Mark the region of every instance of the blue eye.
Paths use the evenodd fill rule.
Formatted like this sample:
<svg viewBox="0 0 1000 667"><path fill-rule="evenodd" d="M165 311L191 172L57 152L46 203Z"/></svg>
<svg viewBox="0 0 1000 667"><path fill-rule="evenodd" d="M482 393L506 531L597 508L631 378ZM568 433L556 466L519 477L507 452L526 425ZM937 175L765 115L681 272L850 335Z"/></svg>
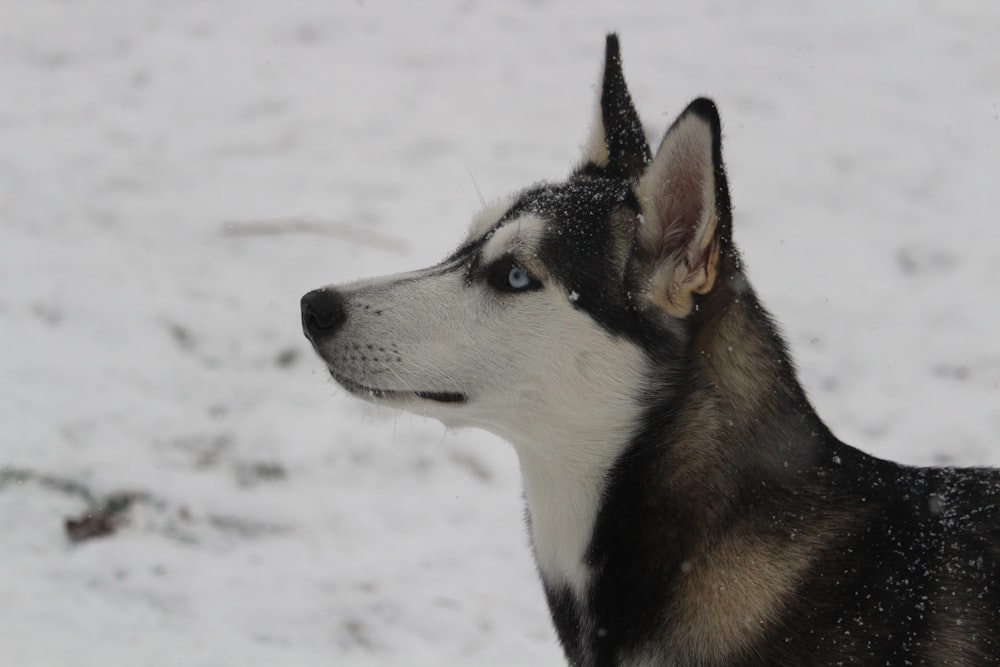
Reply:
<svg viewBox="0 0 1000 667"><path fill-rule="evenodd" d="M486 279L493 288L502 292L523 292L542 288L542 284L516 263L512 257L505 257L492 264L486 271Z"/></svg>
<svg viewBox="0 0 1000 667"><path fill-rule="evenodd" d="M510 288L514 290L521 290L526 288L531 285L532 280L528 274L517 265L513 265L510 269L507 276L507 281Z"/></svg>

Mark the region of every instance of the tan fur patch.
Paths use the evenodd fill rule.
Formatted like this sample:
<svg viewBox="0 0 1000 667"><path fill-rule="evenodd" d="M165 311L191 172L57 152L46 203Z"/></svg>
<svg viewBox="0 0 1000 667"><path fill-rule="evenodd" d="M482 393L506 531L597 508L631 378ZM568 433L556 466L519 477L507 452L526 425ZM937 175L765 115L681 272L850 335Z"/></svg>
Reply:
<svg viewBox="0 0 1000 667"><path fill-rule="evenodd" d="M987 664L990 658L979 644L970 641L970 631L975 632L975 628L988 628L965 598L966 593L961 583L955 582L951 584L951 595L945 594L935 603L937 607L936 617L932 624L930 652L931 664L938 665L960 665ZM955 590L963 590L956 596Z"/></svg>
<svg viewBox="0 0 1000 667"><path fill-rule="evenodd" d="M755 533L739 528L701 546L693 545L698 556L683 564L678 590L671 592L677 602L663 628L671 648L671 657L685 664L728 664L735 656L751 647L777 621L829 537L826 527L838 521L833 517L814 517L811 534ZM740 432L753 427L742 420L755 420L774 409L768 402L783 400L772 391L762 390L778 372L766 341L751 326L748 310L752 305L741 300L739 286L735 287L728 307L720 309L718 318L703 325L709 337L693 341L695 352L714 391L724 394L723 402L739 407L731 412L729 423L720 422L716 403L708 400L693 405L679 429L700 436L678 444L669 472L664 470L665 483L669 488L689 490L683 496L691 499L700 526L727 525L726 513L732 509L722 505L704 503L703 498L733 498L732 478L718 472L733 465L734 450L725 432Z"/></svg>
<svg viewBox="0 0 1000 667"><path fill-rule="evenodd" d="M756 535L736 535L726 537L703 556L682 564L681 583L677 593L678 605L668 625L668 636L678 658L696 664L722 664L750 646L776 621L794 592L810 562L816 546L807 540L792 542L784 538L772 538Z"/></svg>

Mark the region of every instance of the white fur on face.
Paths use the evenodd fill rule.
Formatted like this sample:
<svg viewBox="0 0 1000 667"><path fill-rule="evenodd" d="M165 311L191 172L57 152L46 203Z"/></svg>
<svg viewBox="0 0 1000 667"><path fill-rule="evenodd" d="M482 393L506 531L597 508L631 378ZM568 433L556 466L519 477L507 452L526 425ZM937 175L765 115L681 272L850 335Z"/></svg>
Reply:
<svg viewBox="0 0 1000 667"><path fill-rule="evenodd" d="M444 272L440 267L340 287L348 312L345 325L321 352L336 374L377 390L417 392L460 392L468 398L465 403L439 403L408 393L386 399L368 398L439 419L449 426L479 426L511 441L519 455L536 556L542 575L550 585L566 585L582 597L590 577L584 561L608 471L627 442L638 417L637 396L645 356L635 345L609 334L575 306L565 288L537 270L534 277L543 281L544 288L521 293L501 293L481 279L467 285L463 266ZM528 215L501 226L485 244L480 255L484 265L510 253L530 271L539 264L534 252L547 229L543 219Z"/></svg>
<svg viewBox="0 0 1000 667"><path fill-rule="evenodd" d="M480 257L481 264L487 265L507 255L512 255L520 262L524 264L538 264L537 257L537 250L544 236L546 229L546 222L541 218L531 214L527 214L507 222L492 233L483 247Z"/></svg>
<svg viewBox="0 0 1000 667"><path fill-rule="evenodd" d="M513 197L509 197L497 201L487 206L474 217L467 234L464 243L468 243L483 237L497 222L513 203Z"/></svg>

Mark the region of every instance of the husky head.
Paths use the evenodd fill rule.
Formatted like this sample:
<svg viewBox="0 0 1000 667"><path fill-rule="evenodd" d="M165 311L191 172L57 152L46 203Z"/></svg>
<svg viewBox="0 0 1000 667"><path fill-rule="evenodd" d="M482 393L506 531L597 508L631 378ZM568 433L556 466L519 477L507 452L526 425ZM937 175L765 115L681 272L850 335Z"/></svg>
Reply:
<svg viewBox="0 0 1000 667"><path fill-rule="evenodd" d="M691 103L665 134L654 156L649 147L623 77L617 36L608 35L597 116L581 162L566 181L531 187L487 208L476 217L463 244L444 261L426 269L314 290L303 297L301 307L304 332L336 381L353 394L373 402L435 417L451 426L479 426L510 440L521 452L564 457L567 450L546 451L552 442L572 443L574 456L586 456L601 442L626 440L648 393L662 395L690 340L690 323L721 281L733 279L738 263L729 243L729 201L720 148L720 122L713 102L702 98Z"/></svg>

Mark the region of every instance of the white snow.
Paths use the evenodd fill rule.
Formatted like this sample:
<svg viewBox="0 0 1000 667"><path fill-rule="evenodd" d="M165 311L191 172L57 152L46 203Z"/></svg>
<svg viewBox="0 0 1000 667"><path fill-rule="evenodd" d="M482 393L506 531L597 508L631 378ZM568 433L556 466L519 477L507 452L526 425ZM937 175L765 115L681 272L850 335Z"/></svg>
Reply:
<svg viewBox="0 0 1000 667"><path fill-rule="evenodd" d="M561 661L527 545L514 455L505 444L480 432L447 433L437 424L368 407L333 386L300 335L298 298L318 285L427 265L454 248L481 202L538 180L562 178L587 138L605 31L620 31L627 79L649 130L658 136L692 97L710 94L722 112L737 234L756 287L786 330L809 392L835 433L872 453L912 463L1000 464L1000 48L1000 6L995 2L725 3L426 2L206 2L6 0L0 22L0 590L0 665L554 665ZM86 494L141 493L125 525L109 537L70 545L62 521L83 514Z"/></svg>

